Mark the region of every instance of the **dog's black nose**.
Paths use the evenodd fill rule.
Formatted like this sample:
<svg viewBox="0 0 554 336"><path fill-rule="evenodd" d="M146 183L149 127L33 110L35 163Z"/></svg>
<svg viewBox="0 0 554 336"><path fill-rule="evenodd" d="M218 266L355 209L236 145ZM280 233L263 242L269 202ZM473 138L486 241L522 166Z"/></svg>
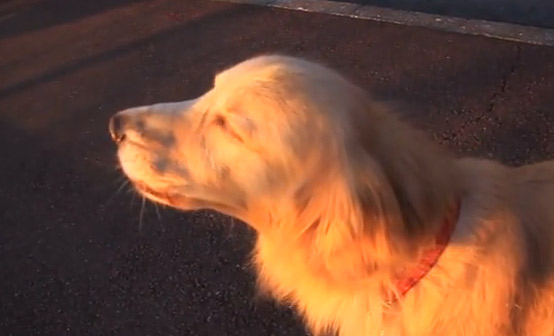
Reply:
<svg viewBox="0 0 554 336"><path fill-rule="evenodd" d="M109 130L111 137L114 142L119 143L124 140L125 136L123 119L125 118L119 113L116 114L110 118L109 123Z"/></svg>

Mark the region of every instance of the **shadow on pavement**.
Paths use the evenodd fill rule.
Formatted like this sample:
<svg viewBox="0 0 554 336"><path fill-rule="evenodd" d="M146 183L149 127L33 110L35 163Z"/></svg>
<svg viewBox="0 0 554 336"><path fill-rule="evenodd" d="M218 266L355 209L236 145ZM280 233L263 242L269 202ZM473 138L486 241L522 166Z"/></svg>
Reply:
<svg viewBox="0 0 554 336"><path fill-rule="evenodd" d="M88 16L97 15L109 10L135 3L141 2L146 0L116 0L75 1L55 0L8 0L0 5L0 39L14 36L36 30L48 28L57 25L69 22L76 21Z"/></svg>

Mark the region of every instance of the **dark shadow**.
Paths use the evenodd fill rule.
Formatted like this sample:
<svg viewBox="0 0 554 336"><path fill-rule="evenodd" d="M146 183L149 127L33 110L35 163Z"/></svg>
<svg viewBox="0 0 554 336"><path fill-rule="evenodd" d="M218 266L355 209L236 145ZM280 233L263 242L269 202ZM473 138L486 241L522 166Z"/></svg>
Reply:
<svg viewBox="0 0 554 336"><path fill-rule="evenodd" d="M198 27L205 25L211 25L216 24L223 19L238 19L239 16L247 16L259 9L251 7L229 7L228 9L214 12L213 14L205 16L201 16L191 20L184 24L175 26L175 27L135 41L120 47L111 50L103 51L96 55L69 63L55 69L51 69L40 75L19 82L0 89L0 99L8 96L44 83L49 82L79 70L99 64L149 45L151 45L162 39L167 39L178 36L186 32L189 33ZM216 47L214 44L214 52Z"/></svg>
<svg viewBox="0 0 554 336"><path fill-rule="evenodd" d="M5 38L50 27L64 23L75 21L110 10L115 8L145 1L146 0L106 0L84 1L50 0L10 0L0 5L0 38Z"/></svg>

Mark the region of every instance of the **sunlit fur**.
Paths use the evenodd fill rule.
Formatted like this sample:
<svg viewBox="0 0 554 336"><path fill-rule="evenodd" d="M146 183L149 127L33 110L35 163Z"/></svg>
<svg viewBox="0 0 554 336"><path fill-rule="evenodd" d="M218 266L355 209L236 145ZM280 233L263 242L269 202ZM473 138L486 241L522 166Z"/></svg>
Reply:
<svg viewBox="0 0 554 336"><path fill-rule="evenodd" d="M455 158L437 146L359 88L329 68L306 60L278 55L267 55L249 59L217 75L212 89L195 100L140 107L123 111L125 137L119 144L118 156L123 170L140 192L151 199L184 210L211 208L243 220L257 231L257 241L253 255L260 291L295 306L312 333L336 332L342 336L496 336L554 336L554 162L547 162L513 169L488 160ZM423 249L429 247L450 206L458 198L461 202L461 211L450 243L434 268L397 303L387 306L384 294L401 271L417 262Z"/></svg>

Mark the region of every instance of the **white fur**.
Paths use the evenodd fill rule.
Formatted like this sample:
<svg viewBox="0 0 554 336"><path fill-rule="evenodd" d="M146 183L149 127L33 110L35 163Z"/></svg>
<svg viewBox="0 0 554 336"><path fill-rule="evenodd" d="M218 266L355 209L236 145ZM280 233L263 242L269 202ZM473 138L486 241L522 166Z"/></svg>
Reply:
<svg viewBox="0 0 554 336"><path fill-rule="evenodd" d="M257 230L258 236L253 258L261 292L295 305L312 332L336 331L342 336L445 336L554 336L554 162L547 162L513 169L488 160L455 158L395 116L388 107L373 101L369 95L327 67L298 58L269 55L247 60L219 74L212 89L196 100L170 105L161 104L124 111L126 139L119 144L119 157L123 170L146 197L184 210L211 208L241 219ZM434 268L396 304L387 305L383 292L394 287L394 281L403 268L417 264L422 251L429 247L451 203L461 200L461 211L450 243ZM174 141L160 142L169 133Z"/></svg>

